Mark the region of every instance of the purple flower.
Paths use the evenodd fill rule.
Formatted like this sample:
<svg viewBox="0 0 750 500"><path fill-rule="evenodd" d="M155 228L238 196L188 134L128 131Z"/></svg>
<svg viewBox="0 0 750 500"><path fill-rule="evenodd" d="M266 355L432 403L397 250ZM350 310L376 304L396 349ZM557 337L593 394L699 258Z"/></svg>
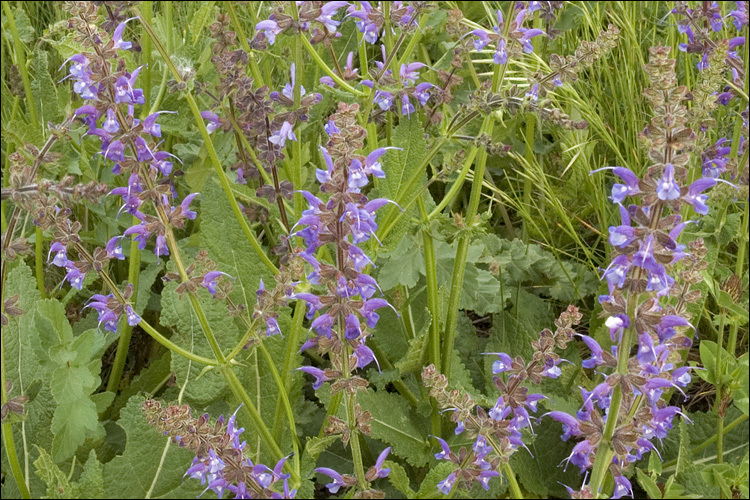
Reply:
<svg viewBox="0 0 750 500"><path fill-rule="evenodd" d="M456 474L457 473L453 472L445 479L437 484L437 489L445 495L449 494L456 480Z"/></svg>
<svg viewBox="0 0 750 500"><path fill-rule="evenodd" d="M110 299L114 299L114 295L110 294L106 296L99 294L95 294L83 308L90 307L98 311L99 321L98 328L103 322L105 330L107 330L116 333L117 326L117 322L119 318L118 314L111 309L110 310L109 303Z"/></svg>
<svg viewBox="0 0 750 500"><path fill-rule="evenodd" d="M454 455L446 441L436 436L431 436L438 440L441 446L442 450L441 452L434 455L436 459L441 460L450 460Z"/></svg>
<svg viewBox="0 0 750 500"><path fill-rule="evenodd" d="M325 373L325 371L315 367L309 366L304 366L297 369L304 372L309 374L315 377L315 382L312 387L316 390L322 387L323 383L329 380ZM333 490L332 493L336 493Z"/></svg>
<svg viewBox="0 0 750 500"><path fill-rule="evenodd" d="M730 11L728 15L733 18L733 23L735 27L740 32L748 22L748 9L747 2L743 1L735 1L737 9Z"/></svg>
<svg viewBox="0 0 750 500"><path fill-rule="evenodd" d="M363 35L364 40L373 45L377 40L379 36L379 28L378 26L371 17L373 9L368 1L360 1L361 9L357 10L353 4L348 9L348 15L359 20L355 22L356 27Z"/></svg>
<svg viewBox="0 0 750 500"><path fill-rule="evenodd" d="M169 256L169 250L167 244L165 235L159 233L156 238L156 243L154 252L157 257L157 259L161 256Z"/></svg>
<svg viewBox="0 0 750 500"><path fill-rule="evenodd" d="M633 258L633 265L649 270L653 269L655 267L656 263L654 255L654 238L653 234L649 234L641 244L639 249L635 254Z"/></svg>
<svg viewBox="0 0 750 500"><path fill-rule="evenodd" d="M266 320L267 333L267 337L274 335L281 335L280 327L275 317L270 316Z"/></svg>
<svg viewBox="0 0 750 500"><path fill-rule="evenodd" d="M634 494L633 493L632 486L630 482L626 477L622 475L618 475L615 479L615 489L613 494L611 498L616 499L622 498L624 496L628 495L632 498Z"/></svg>
<svg viewBox="0 0 750 500"><path fill-rule="evenodd" d="M493 60L494 64L499 65L503 65L507 63L508 59L508 55L506 47L506 41L504 38L500 38L498 42L496 51L493 56Z"/></svg>
<svg viewBox="0 0 750 500"><path fill-rule="evenodd" d="M296 141L297 139L296 135L294 134L292 125L288 122L284 121L280 129L273 134L269 139L270 142L277 145L282 149L285 145L286 140L291 140Z"/></svg>
<svg viewBox="0 0 750 500"><path fill-rule="evenodd" d="M191 193L183 199L180 205L181 210L185 217L192 220L196 218L197 212L189 210L189 206L193 199L200 193Z"/></svg>
<svg viewBox="0 0 750 500"><path fill-rule="evenodd" d="M315 473L316 472L326 475L332 478L334 480L330 483L326 484L326 486L331 494L336 494L341 487L348 487L344 480L343 476L334 470L329 468L324 467L320 467L315 469Z"/></svg>
<svg viewBox="0 0 750 500"><path fill-rule="evenodd" d="M256 31L261 32L264 34L270 45L273 45L275 41L277 35L283 31L275 21L271 20L263 20L265 21L258 22L255 27Z"/></svg>
<svg viewBox="0 0 750 500"><path fill-rule="evenodd" d="M67 256L67 247L59 242L56 241L51 244L47 262L49 263L49 258L52 253L55 252L55 256L52 261L52 264L58 267L66 267L68 261Z"/></svg>
<svg viewBox="0 0 750 500"><path fill-rule="evenodd" d="M472 35L476 37L473 43L476 50L479 51L483 50L491 41L489 34L485 30L481 29L475 29L468 34Z"/></svg>
<svg viewBox="0 0 750 500"><path fill-rule="evenodd" d="M414 95L418 100L422 106L425 106L431 95L429 89L435 86L428 82L424 82L419 84L415 88Z"/></svg>
<svg viewBox="0 0 750 500"><path fill-rule="evenodd" d="M401 97L402 104L401 108L401 112L402 116L407 116L414 112L415 112L415 108L410 102L407 94L405 92Z"/></svg>
<svg viewBox="0 0 750 500"><path fill-rule="evenodd" d="M621 226L609 226L609 241L613 246L622 248L630 244L635 238L635 228L631 227L631 222L627 210L623 206L618 204L619 206L622 222Z"/></svg>
<svg viewBox="0 0 750 500"><path fill-rule="evenodd" d="M427 65L423 63L419 62L413 62L415 63L403 64L401 65L399 74L402 81L405 85L413 85L419 77L418 70Z"/></svg>
<svg viewBox="0 0 750 500"><path fill-rule="evenodd" d="M390 92L379 90L375 93L374 101L373 102L379 106L382 110L386 111L390 109L393 103L393 96Z"/></svg>
<svg viewBox="0 0 750 500"><path fill-rule="evenodd" d="M72 287L81 290L83 282L85 278L85 274L78 269L73 261L67 260L65 267L67 272L64 279L68 281Z"/></svg>
<svg viewBox="0 0 750 500"><path fill-rule="evenodd" d="M147 241L151 234L147 229L145 224L141 223L142 224L134 225L124 231L124 236L136 235L134 240L138 242L138 249L142 250L145 248Z"/></svg>
<svg viewBox="0 0 750 500"><path fill-rule="evenodd" d="M620 255L615 257L608 268L604 271L603 278L607 280L610 288L610 293L616 287L621 288L624 284L628 271L631 265L628 255Z"/></svg>
<svg viewBox="0 0 750 500"><path fill-rule="evenodd" d="M674 175L674 166L669 162L665 167L663 177L658 181L657 188L657 197L662 200L673 200L680 197L680 186L675 182Z"/></svg>
<svg viewBox="0 0 750 500"><path fill-rule="evenodd" d="M112 108L108 108L107 111L106 118L102 125L102 129L103 129L110 134L114 134L119 131L120 127L115 112Z"/></svg>
<svg viewBox="0 0 750 500"><path fill-rule="evenodd" d="M138 89L134 88L135 82L142 68L142 66L134 70L133 73L128 76L120 76L116 81L114 86L115 90L115 103L125 103L130 105L137 104L145 105L145 98L142 89Z"/></svg>
<svg viewBox="0 0 750 500"><path fill-rule="evenodd" d="M586 335L580 335L581 339L584 341L591 351L591 358L582 361L581 365L585 368L591 369L606 362L603 358L603 350L596 340Z"/></svg>
<svg viewBox="0 0 750 500"><path fill-rule="evenodd" d="M347 7L351 4L345 1L331 1L325 3L321 8L321 14L315 20L324 25L329 32L336 32L337 27L340 25L340 21L333 20L332 17L336 15L338 10L343 7Z"/></svg>
<svg viewBox="0 0 750 500"><path fill-rule="evenodd" d="M653 363L656 361L656 352L652 337L648 332L644 332L639 335L637 358L641 365L645 365Z"/></svg>
<svg viewBox="0 0 750 500"><path fill-rule="evenodd" d="M115 236L109 240L105 246L105 250L109 258L114 258L118 260L124 260L125 258L120 241L122 238L122 236Z"/></svg>
<svg viewBox="0 0 750 500"><path fill-rule="evenodd" d="M116 162L120 162L125 161L124 150L124 144L120 140L116 140L110 144L104 153L105 158Z"/></svg>
<svg viewBox="0 0 750 500"><path fill-rule="evenodd" d="M124 21L117 26L113 34L112 40L114 43L113 49L118 49L129 50L132 46L132 42L122 41L122 35L124 31L126 23L131 20L138 19L138 17L132 17Z"/></svg>
<svg viewBox="0 0 750 500"><path fill-rule="evenodd" d="M210 271L204 275L203 281L201 282L201 286L205 287L213 297L216 293L216 287L219 277L223 275L228 277L234 280L235 279L228 274L220 271Z"/></svg>
<svg viewBox="0 0 750 500"><path fill-rule="evenodd" d="M493 374L497 374L509 370L512 366L513 361L511 357L505 353L500 352L496 353L482 353L488 355L497 355L499 358L499 360L493 362L492 369Z"/></svg>
<svg viewBox="0 0 750 500"><path fill-rule="evenodd" d="M208 122L206 125L207 132L210 134L215 130L221 126L221 124L218 115L211 111L204 111L200 113L200 114L203 119L208 120Z"/></svg>
<svg viewBox="0 0 750 500"><path fill-rule="evenodd" d="M564 412L557 411L553 411L546 414L546 415L563 424L563 434L561 438L563 441L567 441L572 436L579 436L581 433L578 420Z"/></svg>
<svg viewBox="0 0 750 500"><path fill-rule="evenodd" d="M383 465L388 455L391 450L391 447L387 447L380 453L377 459L374 467L375 467L376 474L375 474L377 478L384 478L388 476L391 470L392 469L386 468L382 468Z"/></svg>
<svg viewBox="0 0 750 500"><path fill-rule="evenodd" d="M380 373L380 367L378 362L372 350L364 344L364 341L362 341L354 348L353 353L357 361L357 368L363 368L373 361L375 361L377 367Z"/></svg>
<svg viewBox="0 0 750 500"><path fill-rule="evenodd" d="M594 448L588 440L584 440L575 445L571 454L566 460L580 468L581 473L583 473L593 465L591 454Z"/></svg>
<svg viewBox="0 0 750 500"><path fill-rule="evenodd" d="M145 118L142 125L145 132L150 134L156 137L161 137L161 132L160 125L156 121L160 114L165 113L175 114L178 112L172 111L160 111L153 113Z"/></svg>
<svg viewBox="0 0 750 500"><path fill-rule="evenodd" d="M687 203L692 205L695 211L699 214L704 215L708 214L709 209L706 203L708 196L707 194L700 194L705 190L716 185L718 179L704 177L693 182L688 188L687 193L683 196L683 200Z"/></svg>

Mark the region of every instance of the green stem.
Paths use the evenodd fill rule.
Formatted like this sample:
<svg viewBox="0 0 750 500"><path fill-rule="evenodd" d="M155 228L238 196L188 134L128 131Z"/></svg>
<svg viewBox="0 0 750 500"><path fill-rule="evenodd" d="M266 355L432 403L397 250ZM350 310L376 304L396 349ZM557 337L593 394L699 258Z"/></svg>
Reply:
<svg viewBox="0 0 750 500"><path fill-rule="evenodd" d="M747 231L740 232L740 240L738 243L735 272L736 276L743 276L744 265L748 244L748 235ZM739 327L739 323L735 321L731 324L727 347L730 356L734 356L736 352L736 346ZM742 227L747 228L750 221L750 204L746 199L743 217Z"/></svg>
<svg viewBox="0 0 750 500"><path fill-rule="evenodd" d="M451 286L448 311L445 328L445 341L442 347L442 372L450 382L451 363L454 347L460 299L462 292L466 262L472 231L467 230L460 236L455 257ZM483 148L478 150L474 173L474 177L477 181L473 183L468 207L464 219L469 226L473 226L478 210L482 185L481 179L483 179L487 156L487 151ZM491 114L485 118L479 133L491 135L494 123ZM493 74L492 88L495 92L499 84L501 72L501 66L497 65Z"/></svg>
<svg viewBox="0 0 750 500"><path fill-rule="evenodd" d="M44 284L44 277L43 273L44 269L43 258L43 233L41 227L37 226L35 228L35 272L38 291L40 292L42 300L46 295L46 290Z"/></svg>
<svg viewBox="0 0 750 500"><path fill-rule="evenodd" d="M526 164L530 167L534 161L533 144L534 140L536 119L535 114L531 113L527 113L526 118L527 116L525 139L526 144L525 153ZM523 193L523 201L524 207L530 207L532 194L534 190L533 185L532 176L528 174L524 176ZM524 218L522 229L522 241L528 244L529 232L528 224Z"/></svg>
<svg viewBox="0 0 750 500"><path fill-rule="evenodd" d="M722 409L722 401L725 395L723 376L724 371L723 366L723 344L725 324L724 323L726 315L729 312L722 308L719 319L719 323L717 339L717 348L715 362L716 390L716 396L714 406L714 410L717 414L718 419L717 434L717 463L723 463L724 435L724 409Z"/></svg>
<svg viewBox="0 0 750 500"><path fill-rule="evenodd" d="M141 109L141 120L145 118L150 108L151 101L152 71L151 50L152 50L150 38L142 36L142 59L144 67L141 74L143 77L143 88L145 104ZM140 3L142 7L141 14L145 20L150 23L152 19L152 1L144 1Z"/></svg>
<svg viewBox="0 0 750 500"><path fill-rule="evenodd" d="M261 75L257 62L255 58L255 54L250 47L245 33L240 23L232 2L224 2L224 5L228 8L229 15L241 46L247 53L248 51L251 72L257 86L261 88L264 84L264 80ZM249 9L252 13L252 8Z"/></svg>
<svg viewBox="0 0 750 500"><path fill-rule="evenodd" d="M356 427L355 414L355 409L356 396L347 391L345 395L347 420L351 432L350 443L355 473L360 491L365 491L369 488L366 480L365 475L359 438L359 432Z"/></svg>
<svg viewBox="0 0 750 500"><path fill-rule="evenodd" d="M26 66L26 62L23 45L20 38L12 11L10 8L10 2L2 2L2 7L7 17L8 25L10 28L13 39L16 54L16 64L22 78L27 106L30 116L32 129L36 132L43 132L40 128L30 84L29 77Z"/></svg>
<svg viewBox="0 0 750 500"><path fill-rule="evenodd" d="M291 393L292 373L295 356L297 352L299 341L299 334L302 330L302 325L305 314L306 305L304 301L298 300L294 310L294 315L291 330L286 342L285 356L284 361L282 382L279 388L280 392L276 404L273 423L273 435L275 440L280 441L283 428L281 424L282 420L281 416L284 407L282 395ZM292 428L289 430L296 436L296 429Z"/></svg>
<svg viewBox="0 0 750 500"><path fill-rule="evenodd" d="M292 170L291 181L296 192L293 195L295 216L298 217L302 213L303 199L302 195L299 191L302 187L302 151L301 130L302 122L300 122L297 131L297 135L300 139L294 142L294 155L292 161ZM304 73L302 54L302 49L300 40L305 38L303 34L294 37L295 84L293 89L294 105L294 109L299 109L301 100L301 94L302 80ZM298 20L298 14L296 2L290 2L292 8L294 20ZM289 231L291 227L287 227L286 230Z"/></svg>
<svg viewBox="0 0 750 500"><path fill-rule="evenodd" d="M132 328L128 323L124 317L120 327L120 336L114 361L112 367L107 385L107 391L116 393L119 387L129 348L130 341L132 333ZM138 243L133 235L131 239L129 264L128 275L128 283L132 284L133 288L133 293L129 299L135 304L137 300L140 272L141 256L141 252L138 248ZM133 224L137 224L141 221L133 215Z"/></svg>
<svg viewBox="0 0 750 500"><path fill-rule="evenodd" d="M356 396L345 387L344 393L346 420L350 433L350 438L349 443L351 447L352 458L355 472L360 490L364 491L368 489L364 471L354 409L356 401ZM345 378L351 378L351 373L349 359L351 348L344 336L345 329L343 317L339 314L338 326L343 349L340 351L342 372ZM338 261L341 266L341 259Z"/></svg>
<svg viewBox="0 0 750 500"><path fill-rule="evenodd" d="M365 97L367 94L352 87L329 67L304 35L299 35L297 38L301 41L304 47L322 70L329 76L342 88L358 97Z"/></svg>
<svg viewBox="0 0 750 500"><path fill-rule="evenodd" d="M430 231L429 218L422 195L416 200L424 226L422 230L426 275L426 282L428 297L428 306L431 316L428 347L429 357L429 362L433 364L439 373L441 371L440 346L440 325L437 272L433 237ZM433 410L431 414L431 428L433 435L441 436L441 419L437 405L433 405Z"/></svg>
<svg viewBox="0 0 750 500"><path fill-rule="evenodd" d="M614 453L612 446L612 439L619 418L623 395L621 385L617 384L613 390L607 419L601 440L599 441L597 455L593 467L590 484L591 490L596 497L601 489ZM631 326L624 330L618 350L618 363L616 373L622 375L627 374L630 351L635 335L635 317L637 298L635 294L628 297L627 315L631 319Z"/></svg>
<svg viewBox="0 0 750 500"><path fill-rule="evenodd" d="M508 480L511 497L515 499L523 499L524 497L510 464L506 462L503 466L504 471L505 475Z"/></svg>

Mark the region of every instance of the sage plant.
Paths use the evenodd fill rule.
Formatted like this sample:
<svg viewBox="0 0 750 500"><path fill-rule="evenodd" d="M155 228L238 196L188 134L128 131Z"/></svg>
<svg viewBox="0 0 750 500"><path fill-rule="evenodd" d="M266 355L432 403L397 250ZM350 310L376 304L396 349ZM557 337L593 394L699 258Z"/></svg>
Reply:
<svg viewBox="0 0 750 500"><path fill-rule="evenodd" d="M615 487L612 498L634 495L627 474L629 465L656 448L655 440L664 440L678 414L683 415L678 406L670 405L668 397L674 389L679 392L691 382L690 367L682 365L682 351L691 348L694 329L686 306L701 296L689 287L700 281L706 252L701 239L687 245L677 242L688 221L683 221L681 210L687 204L700 216L708 213L706 190L720 181L713 177L703 177L687 183L688 164L696 133L688 127L685 104L687 87L677 85L674 59L669 59L669 48L658 46L650 49L651 56L646 70L653 84L644 94L654 105L654 118L641 135L652 163L642 179L626 167L606 167L624 181L613 185L610 199L620 208L621 225L609 227L609 241L613 251L612 261L603 274L610 293L599 298L612 343L610 354L591 336L580 336L592 353L582 367L608 370L603 381L590 391L582 388L583 405L574 417L558 410L547 415L562 423L564 432L562 439L580 438L566 462L579 467L582 474L592 468L590 482L570 494L576 496L599 495L607 472L612 475Z"/></svg>
<svg viewBox="0 0 750 500"><path fill-rule="evenodd" d="M327 434L340 434L344 444L351 444L356 480L326 468L316 470L335 479L327 488L334 494L341 488L356 485L362 493L370 489L371 475L366 475L363 468L358 433L369 434L369 413L356 403L357 392L369 386L367 380L352 373L378 361L366 341L379 319L377 310L390 304L383 298L376 281L366 273L372 262L359 246L374 237L376 229L375 212L390 202L383 198L369 200L362 190L369 182L369 176L381 178L385 176L379 160L387 148L378 148L364 157L356 152L363 148L367 132L355 121L359 106L340 103L337 112L330 117L327 131L330 135L327 145L320 148L326 168L317 169L316 176L322 193L329 198L325 202L310 192L302 192L309 205L295 226L292 235L302 239L304 247L298 249L299 254L313 269L307 276L308 284L314 287L312 291L298 291L291 297L307 302L307 318L311 320L311 337L302 345L301 351L313 348L330 359L331 368L304 366L298 369L315 377L314 389L320 389L325 382L330 382L332 396L344 392L347 422L330 415ZM316 258L316 251L327 244L331 249L335 262L322 262ZM375 477L385 477L379 471Z"/></svg>

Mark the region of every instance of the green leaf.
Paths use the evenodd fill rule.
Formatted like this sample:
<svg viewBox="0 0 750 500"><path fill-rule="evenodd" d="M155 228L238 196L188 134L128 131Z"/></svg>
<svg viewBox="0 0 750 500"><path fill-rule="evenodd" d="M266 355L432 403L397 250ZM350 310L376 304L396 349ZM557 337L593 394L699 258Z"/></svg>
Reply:
<svg viewBox="0 0 750 500"><path fill-rule="evenodd" d="M31 82L31 89L37 113L41 126L45 128L48 121L58 122L63 115L59 107L56 86L50 75L48 64L48 52L37 49L33 51L32 66L34 74L34 78Z"/></svg>
<svg viewBox="0 0 750 500"><path fill-rule="evenodd" d="M403 397L395 393L390 393L379 391L358 392L357 399L362 408L370 412L372 416L371 426L373 438L382 440L393 447L393 453L415 466L423 466L431 459L431 448L426 438L427 431L424 427L424 420L416 415Z"/></svg>
<svg viewBox="0 0 750 500"><path fill-rule="evenodd" d="M193 14L192 20L189 26L189 32L193 34L193 44L195 44L200 37L202 30L212 13L215 1L210 1L202 4L198 11Z"/></svg>
<svg viewBox="0 0 750 500"><path fill-rule="evenodd" d="M82 472L78 481L77 488L80 491L76 498L104 498L105 493L104 488L104 478L103 474L104 466L98 459L95 451L91 450Z"/></svg>
<svg viewBox="0 0 750 500"><path fill-rule="evenodd" d="M702 479L711 487L718 487L723 494L725 498L732 498L732 490L731 486L734 473L732 466L728 464L711 464L703 469L701 472Z"/></svg>
<svg viewBox="0 0 750 500"><path fill-rule="evenodd" d="M90 397L91 393L97 388L100 382L99 374L101 366L101 358L91 359L103 344L105 338L95 330L88 330L76 338L74 342L59 346L61 353L66 353L65 358L73 358L59 365L52 374L51 389L58 406L55 410L51 428L54 435L53 444L53 457L57 463L72 456L87 437L103 437L104 433L103 427L98 418L97 407Z"/></svg>
<svg viewBox="0 0 750 500"><path fill-rule="evenodd" d="M5 300L18 294L19 298L16 306L25 312L19 317L9 317L9 324L3 328L3 353L6 365L6 377L13 382L14 388L11 396L19 394L30 384L35 380L45 379L49 366L41 364L39 354L43 355L45 361L47 357L41 346L40 334L35 325L36 307L40 300L40 295L30 268L23 261L19 261L17 265L11 268L7 276L3 296Z"/></svg>
<svg viewBox="0 0 750 500"><path fill-rule="evenodd" d="M528 437L524 437L524 441L528 443L530 453L525 450L518 450L511 458L511 466L526 490L539 497L551 496L561 498L565 497L567 492L562 484L574 485L580 483L580 476L575 468L568 467L567 471L562 467L558 467L570 454L575 443L563 442L560 438L560 427L556 425L540 425L535 427L535 435L532 442Z"/></svg>
<svg viewBox="0 0 750 500"><path fill-rule="evenodd" d="M13 16L20 40L25 44L30 44L33 42L36 35L35 31L25 10L17 6L13 11ZM10 28L6 26L6 22L3 22L3 34L4 32L8 37L10 33ZM6 21L3 15L3 21Z"/></svg>
<svg viewBox="0 0 750 500"><path fill-rule="evenodd" d="M74 498L72 495L72 485L67 476L54 462L51 455L45 450L35 445L35 449L39 454L39 458L34 461L35 471L36 475L42 479L46 485L46 498Z"/></svg>
<svg viewBox="0 0 750 500"><path fill-rule="evenodd" d="M402 118L398 126L394 129L391 137L392 146L402 148L400 151L392 150L387 151L381 159L386 177L380 181L379 186L382 196L394 201L403 208L416 198L426 181L426 173L417 171L426 153L426 145L423 126L415 114L412 118ZM396 206L389 206L389 208L381 210L378 223L380 229L400 215L400 219L383 242L385 250L395 248L410 225L410 220L417 209L413 206L404 213ZM410 180L416 176L419 180L413 188L409 187Z"/></svg>
<svg viewBox="0 0 750 500"><path fill-rule="evenodd" d="M639 468L636 469L639 484L645 490L648 495L648 498L655 499L661 499L662 497L661 491L658 486L656 482L650 476L645 473Z"/></svg>
<svg viewBox="0 0 750 500"><path fill-rule="evenodd" d="M206 488L196 479L183 479L184 474L194 458L194 453L188 449L169 444L169 439L147 424L141 408L144 397L133 396L122 410L117 424L124 429L127 436L124 453L104 465L104 478L121 478L121 480L108 480L105 484L105 498L145 498L148 492L151 498L194 498Z"/></svg>
<svg viewBox="0 0 750 500"><path fill-rule="evenodd" d="M437 490L437 484L447 478L455 469L455 465L450 462L441 461L441 462L431 468L423 480L417 493L416 498L420 499L439 498L443 495Z"/></svg>
<svg viewBox="0 0 750 500"><path fill-rule="evenodd" d="M411 487L409 478L405 470L401 464L389 460L385 460L383 467L392 469L388 476L388 479L395 488L405 494L407 498L414 498L415 493Z"/></svg>
<svg viewBox="0 0 750 500"><path fill-rule="evenodd" d="M382 290L386 291L396 287L399 284L408 288L412 288L417 285L420 275L426 275L425 269L424 254L421 249L421 245L417 238L413 235L405 235L393 251L383 254L379 254L377 257L386 259L384 264L380 265L379 271L377 276L378 282Z"/></svg>
<svg viewBox="0 0 750 500"><path fill-rule="evenodd" d="M175 290L178 284L171 282L166 284L161 295L162 306L161 325L174 327L176 333L171 339L182 347L201 356L213 357L213 354L196 315L187 296L180 298ZM192 362L181 356L171 356L172 369L176 377L176 385L185 386L184 395L186 402L198 408L203 408L215 401L226 396L229 391L228 386L218 370L211 370L202 374L203 366ZM228 317L225 303L221 301L214 301L206 290L200 290L199 299L210 326L216 335L219 345L226 349L232 347L239 339L240 333L234 321Z"/></svg>
<svg viewBox="0 0 750 500"><path fill-rule="evenodd" d="M691 459L692 454L689 431L684 418L680 418L679 427L679 450L675 470L675 474L678 475L693 463ZM651 455L655 455L655 453L651 453Z"/></svg>
<svg viewBox="0 0 750 500"><path fill-rule="evenodd" d="M268 284L274 283L268 270L262 263L246 238L234 216L229 203L222 189L216 182L208 180L201 197L200 218L201 216L200 247L208 250L210 258L216 262L219 270L227 273L236 279L234 283L234 291L231 296L235 301L247 305L247 310L251 310L255 300L255 293L259 286L261 278Z"/></svg>
<svg viewBox="0 0 750 500"><path fill-rule="evenodd" d="M409 372L417 374L421 373L423 362L427 348L427 334L424 333L414 338L409 340L409 347L405 356L394 365L401 373L407 373Z"/></svg>

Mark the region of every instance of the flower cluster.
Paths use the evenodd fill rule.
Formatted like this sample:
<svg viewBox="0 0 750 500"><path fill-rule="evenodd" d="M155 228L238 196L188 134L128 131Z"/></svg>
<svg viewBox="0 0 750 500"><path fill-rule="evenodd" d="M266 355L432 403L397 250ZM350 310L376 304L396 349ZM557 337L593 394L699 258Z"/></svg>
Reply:
<svg viewBox="0 0 750 500"><path fill-rule="evenodd" d="M284 12L284 6L279 6L269 18L256 24L255 28L259 36L265 38L270 45L274 45L277 35L292 29L293 33L304 32L312 32L311 43L314 44L338 38L342 35L338 30L341 21L332 19L337 15L339 10L350 5L347 1L332 1L328 2L316 1L304 1L299 3L298 12L298 20Z"/></svg>
<svg viewBox="0 0 750 500"><path fill-rule="evenodd" d="M369 1L362 1L358 10L353 4L348 7L348 15L357 19L356 24L357 29L362 33L364 41L374 45L381 35L385 19L385 15L383 11L383 2L378 2L378 6L373 6ZM392 26L397 26L403 30L409 29L415 26L417 15L417 11L414 6L401 1L395 1L391 3L389 11Z"/></svg>
<svg viewBox="0 0 750 500"><path fill-rule="evenodd" d="M493 379L501 394L493 407L487 410L477 405L471 397L456 390L449 391L447 378L438 372L433 365L424 368L422 375L423 384L430 388L430 394L444 411L453 411L451 420L457 424L455 434L467 434L474 442L470 450L463 448L457 453L453 452L446 441L436 436L442 448L435 458L452 462L457 468L437 486L442 494L449 494L456 483L468 489L477 481L485 490L489 490L489 480L500 475L499 466L507 461L519 447L524 447L522 430L528 427L533 433L531 412L536 412L539 401L547 398L541 394L530 394L523 384L527 379L538 385L545 377L556 379L561 373L559 365L563 360L555 353L555 349L563 350L574 337L573 327L579 323L582 316L575 307L571 306L555 321L557 327L555 331L544 329L532 344L534 351L533 359L526 364L520 356L514 359L505 353L486 353L499 357L492 363L493 374L508 374L506 381L499 376Z"/></svg>
<svg viewBox="0 0 750 500"><path fill-rule="evenodd" d="M708 176L686 185L688 155L684 152L693 147L695 135L686 125L684 101L688 89L676 86L675 60L668 58L669 48L651 47L651 59L646 69L652 80L652 87L645 94L654 104L655 115L644 134L651 159L656 162L641 180L626 167L611 168L625 183L613 185L611 200L619 206L622 225L609 227L609 242L615 250L611 265L602 273L610 291L600 299L612 343L611 353L604 350L596 340L588 336L580 336L592 353L582 364L584 368L615 369L590 391L582 388L583 405L575 416L554 410L547 415L563 424L563 439L581 438L566 461L579 467L582 473L594 467L591 488L595 495L601 486L604 473L608 470L613 474L615 484L614 499L633 494L631 485L624 472L628 465L655 448L654 439L662 440L671 428L674 417L681 412L678 406L667 406L664 396L674 390L682 391L691 381L690 367L682 366L681 352L692 345L691 337L684 335L692 326L684 304L698 299L698 293L689 291L690 285L699 281L705 250L700 241L687 246L676 241L688 222L683 222L679 212L684 203L690 204L698 214L708 214L707 197L702 191L717 184L717 179ZM628 197L639 197L642 203L622 206ZM629 356L632 345L638 346L635 356ZM677 264L684 268L675 276ZM670 303L670 298L677 298L677 306Z"/></svg>
<svg viewBox="0 0 750 500"><path fill-rule="evenodd" d="M495 51L493 57L494 64L501 65L506 64L510 57L518 56L519 49L528 54L535 51L530 39L545 34L543 30L535 28L530 29L523 27L524 20L531 9L525 8L520 1L517 5L518 11L506 34L503 15L501 10L497 10L498 25L492 27L493 33L489 33L483 29L475 29L467 34L475 37L474 46L477 51L481 51L491 43L495 43ZM509 44L508 40L514 41L518 44Z"/></svg>
<svg viewBox="0 0 750 500"><path fill-rule="evenodd" d="M248 444L244 441L240 442L240 435L244 432L244 428L236 428L236 411L226 422L222 414L214 425L209 424L209 414L204 414L197 418L193 418L191 408L186 405L163 408L160 402L150 399L143 402L142 410L148 423L167 436L171 436L173 444L193 450L196 456L184 475L201 481L206 487L204 491L213 490L221 499L225 492L229 492L239 499L262 498L289 499L296 495L296 490L289 487L288 481L289 475L282 471L287 458L281 459L272 469L263 464L255 463L244 453Z"/></svg>
<svg viewBox="0 0 750 500"><path fill-rule="evenodd" d="M167 152L157 150L161 143L155 143L153 138L161 138L161 129L157 121L162 111L152 113L142 121L135 117L135 105L145 105L143 90L136 87L136 80L142 68L137 68L131 73L119 64L113 73L110 60L117 57L117 51L130 49L133 44L122 39L127 22L136 18L130 18L117 26L111 39L106 45L102 45L101 36L87 23L76 23L77 28L95 50L71 56L63 65L70 63L68 78L74 80L74 89L87 103L77 109L73 114L89 128L85 134L98 137L101 142L101 153L105 159L114 162L113 174L130 173L127 186L113 189L110 194L122 196L123 210L138 218L141 222L127 229L122 236L134 236L140 250L145 248L149 239L154 235L155 243L154 252L157 257L169 255L166 234L169 227L183 228L187 219L195 219L196 213L188 208L197 193L188 195L176 208L170 201L178 195L168 177L174 167L170 159L177 157ZM121 237L115 236L106 245L108 258L124 259L119 243ZM142 204L150 199L159 216L150 215L141 211ZM130 148L131 154L127 154L126 147Z"/></svg>
<svg viewBox="0 0 750 500"><path fill-rule="evenodd" d="M325 293L296 292L292 297L306 301L308 306L307 318L312 320L311 328L316 333L302 346L303 350L316 346L321 354L342 352L342 344L348 344L353 351L351 369L361 368L376 360L372 351L366 344L367 328L374 328L379 318L375 310L389 305L386 300L374 296L380 291L376 281L364 271L373 263L358 245L373 237L377 228L375 212L390 201L383 198L370 200L360 191L369 183L368 176L385 177L379 158L386 152L386 148L379 148L365 157L355 153L362 147L366 132L356 124L357 104L349 106L342 103L330 120L326 130L331 134L327 147L320 147L327 168L317 170L316 177L321 184L321 192L331 195L326 203L308 191L301 192L310 205L295 226L292 235L302 239L305 247L298 254L313 267L307 278L310 284L324 289ZM316 249L330 243L335 247L336 263L321 262L316 257ZM344 372L341 365L335 368Z"/></svg>
<svg viewBox="0 0 750 500"><path fill-rule="evenodd" d="M710 66L709 59L712 52L718 50L720 45L712 39L711 35L722 30L725 24L721 14L721 7L717 1L703 2L701 6L695 9L691 9L687 1L679 1L671 12L679 17L677 23L679 31L687 36L688 41L680 44L679 49L684 52L701 54L701 59L697 64L698 70L705 70ZM746 41L744 36L736 36L727 41L727 46L720 50L720 57L719 64L724 65L724 60L731 69L734 82L741 85L744 80L743 58L737 54L737 47L744 45ZM739 33L748 22L747 1L736 1L736 10L731 11L727 17L731 17L735 28Z"/></svg>
<svg viewBox="0 0 750 500"><path fill-rule="evenodd" d="M386 53L386 48L382 44L381 49L383 61L374 61L376 67L370 70L370 78L362 80L361 84L375 90L374 101L383 112L391 110L395 106L400 107L401 115L407 116L415 112L415 107L412 103L412 98L421 106L425 108L433 93L441 90L428 82L417 83L419 76L419 71L427 65L421 62L405 63L400 66L398 78L393 75L393 71L387 67L389 59Z"/></svg>

